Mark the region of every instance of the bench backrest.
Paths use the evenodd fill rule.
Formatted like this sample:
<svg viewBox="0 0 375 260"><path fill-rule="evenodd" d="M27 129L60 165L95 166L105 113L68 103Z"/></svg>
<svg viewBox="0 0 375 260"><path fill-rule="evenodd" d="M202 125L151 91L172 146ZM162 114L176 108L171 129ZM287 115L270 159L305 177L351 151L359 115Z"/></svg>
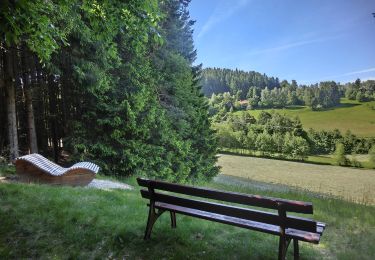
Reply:
<svg viewBox="0 0 375 260"><path fill-rule="evenodd" d="M284 228L293 228L310 232L316 232L317 224L315 221L308 219L292 216L287 216L286 212L292 212L310 214L314 213L312 203L306 202L289 200L232 192L227 192L218 190L196 187L140 178L136 178L139 185L147 188L147 190L141 190L142 197L155 201L162 202L218 214L250 220L273 225L278 225ZM198 200L176 196L155 191L159 190L198 197L245 205L278 210L278 214L240 207L207 201Z"/></svg>

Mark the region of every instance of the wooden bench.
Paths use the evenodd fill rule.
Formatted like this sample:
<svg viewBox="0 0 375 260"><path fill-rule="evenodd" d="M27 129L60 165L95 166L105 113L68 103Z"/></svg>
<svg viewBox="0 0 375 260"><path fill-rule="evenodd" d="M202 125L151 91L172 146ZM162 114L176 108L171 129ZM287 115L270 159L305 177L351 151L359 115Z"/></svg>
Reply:
<svg viewBox="0 0 375 260"><path fill-rule="evenodd" d="M95 177L96 174L99 170L99 166L90 162L79 162L68 168L64 168L56 164L39 154L30 154L17 158L15 162L16 172L22 182L29 182L50 184L59 185L84 186L91 182Z"/></svg>
<svg viewBox="0 0 375 260"><path fill-rule="evenodd" d="M148 189L141 189L142 198L149 199L149 214L144 239L149 239L151 234L154 223L161 214L166 211L170 211L171 224L172 228L176 228L176 213L227 224L235 226L267 233L279 236L279 250L278 259L285 259L286 254L289 244L293 239L294 255L294 259L299 259L299 248L298 241L302 241L311 243L318 244L325 228L325 224L310 219L287 215L288 212L311 214L313 213L313 204L308 202L296 201L231 192L188 186L141 178L137 178L138 184ZM178 196L180 194L226 202L275 210L277 212L270 212L262 211L247 207L241 207L205 200L197 200L197 199ZM167 193L159 191L166 191Z"/></svg>

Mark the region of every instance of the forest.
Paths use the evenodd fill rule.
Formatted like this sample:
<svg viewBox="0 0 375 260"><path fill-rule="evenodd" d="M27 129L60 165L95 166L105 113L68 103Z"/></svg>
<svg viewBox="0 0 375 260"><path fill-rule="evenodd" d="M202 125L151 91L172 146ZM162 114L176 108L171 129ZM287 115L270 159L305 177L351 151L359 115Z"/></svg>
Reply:
<svg viewBox="0 0 375 260"><path fill-rule="evenodd" d="M225 111L263 108L284 108L290 106L304 105L309 107L313 110L320 110L334 107L340 104L340 97L346 97L351 100L356 100L362 102L375 100L375 80L369 80L362 82L358 79L352 83L341 84L333 81L326 81L310 85L298 85L297 81L293 80L289 82L286 80L279 81L279 79L262 74L253 71L247 72L240 70L235 70L214 68L207 68L203 70L202 77L203 91L210 100L210 113L214 115L218 113L222 115Z"/></svg>
<svg viewBox="0 0 375 260"><path fill-rule="evenodd" d="M216 143L208 116L208 106L199 84L201 65L193 65L196 55L192 37L194 21L190 19L188 8L189 0L169 0L160 2L156 0L105 1L85 0L43 1L19 1L7 0L0 3L1 24L0 31L0 156L11 162L20 155L37 152L49 157L62 165L77 160L88 160L99 164L102 173L120 176L136 174L182 182L209 179L217 174L218 169L215 165Z"/></svg>
<svg viewBox="0 0 375 260"><path fill-rule="evenodd" d="M262 155L269 156L278 155L278 157L302 160L312 154L331 154L336 152L338 145L342 146L342 154L360 154L375 153L375 138L364 138L358 137L349 131L343 134L337 129L332 131L322 130L318 131L313 129L304 130L303 126L298 118L290 118L278 113L269 113L263 110L257 119L247 113L236 114L232 113L228 113L225 120L219 123L214 123L213 127L216 129L220 148L227 148L244 149L252 151L259 151Z"/></svg>

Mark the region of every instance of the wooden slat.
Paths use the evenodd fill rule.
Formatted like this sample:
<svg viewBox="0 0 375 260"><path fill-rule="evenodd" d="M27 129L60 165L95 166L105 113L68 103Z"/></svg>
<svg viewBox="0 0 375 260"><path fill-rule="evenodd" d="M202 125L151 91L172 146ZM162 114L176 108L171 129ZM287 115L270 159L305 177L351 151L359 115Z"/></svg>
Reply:
<svg viewBox="0 0 375 260"><path fill-rule="evenodd" d="M193 209L224 215L249 220L262 222L268 224L276 225L280 225L280 217L276 214L268 212L261 211L250 209L248 209L211 202L183 198L155 192L153 198L156 201L180 206ZM317 229L316 222L310 220L291 217L287 217L285 222L285 226L287 227L299 229L310 232L316 232ZM148 190L141 190L142 197L149 199L151 198L150 194Z"/></svg>
<svg viewBox="0 0 375 260"><path fill-rule="evenodd" d="M250 220L247 220L239 218L198 210L184 207L160 202L155 203L156 208L167 210L177 213L217 222L231 225L249 229L271 234L276 235L280 235L280 228L276 225L266 224ZM289 228L286 231L286 238L295 238L302 241L313 243L319 243L320 238L320 234L311 232L307 232Z"/></svg>
<svg viewBox="0 0 375 260"><path fill-rule="evenodd" d="M283 206L286 211L299 213L312 214L313 212L313 208L312 203L308 202L299 201L287 200L277 198L258 196L260 195L254 195L232 192L227 192L211 189L195 187L184 185L168 183L167 182L150 180L142 178L137 178L137 181L140 186L147 187L151 186L156 189L188 195L217 200L234 203L242 204L244 205L262 207L272 209L278 209L280 203L284 204Z"/></svg>
<svg viewBox="0 0 375 260"><path fill-rule="evenodd" d="M42 171L52 176L61 176L69 173L79 169L91 171L94 175L98 172L100 168L96 164L89 162L80 162L75 164L69 168L64 168L58 165L39 154L29 154L31 155L27 155L17 158L15 163L16 165L21 163L26 162L33 165L38 168Z"/></svg>
<svg viewBox="0 0 375 260"><path fill-rule="evenodd" d="M318 232L321 236L322 235L325 229L326 224L321 222L317 222L317 234Z"/></svg>

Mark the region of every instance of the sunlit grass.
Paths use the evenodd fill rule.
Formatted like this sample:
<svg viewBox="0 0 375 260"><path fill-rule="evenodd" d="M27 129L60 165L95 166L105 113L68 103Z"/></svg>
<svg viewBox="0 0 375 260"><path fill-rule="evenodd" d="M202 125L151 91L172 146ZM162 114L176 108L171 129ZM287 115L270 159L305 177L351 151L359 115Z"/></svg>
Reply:
<svg viewBox="0 0 375 260"><path fill-rule="evenodd" d="M367 137L371 137L375 136L375 101L362 103L355 101L348 100L343 98L341 101L341 106L335 108L322 111L312 111L310 108L301 106L293 107L282 109L265 109L266 112L274 111L287 116L292 117L298 116L306 130L310 128L318 130L330 130L339 129L343 134L348 130L359 136ZM250 110L247 112L256 117L257 117L262 110ZM236 113L243 113L241 110Z"/></svg>
<svg viewBox="0 0 375 260"><path fill-rule="evenodd" d="M296 187L314 192L333 195L352 201L375 205L375 170L358 169L346 167L323 165L319 165L303 163L242 156L228 155L221 155L219 159L219 165L222 167L221 172L226 175L240 177L252 180L285 185Z"/></svg>

